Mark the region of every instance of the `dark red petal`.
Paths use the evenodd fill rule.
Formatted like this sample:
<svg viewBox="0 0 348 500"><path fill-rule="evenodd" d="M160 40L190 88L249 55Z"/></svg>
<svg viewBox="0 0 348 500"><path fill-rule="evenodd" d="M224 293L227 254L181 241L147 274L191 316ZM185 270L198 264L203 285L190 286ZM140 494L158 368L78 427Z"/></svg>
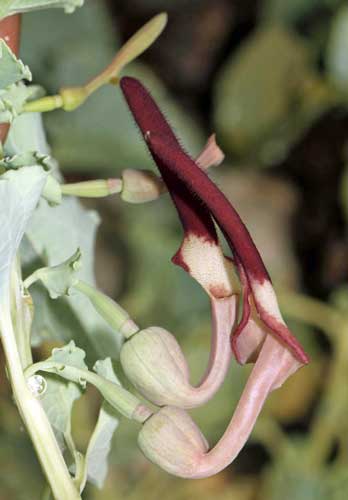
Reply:
<svg viewBox="0 0 348 500"><path fill-rule="evenodd" d="M247 229L232 205L225 196L209 178L180 147L173 147L162 134L156 134L149 131L146 137L150 148L155 158L160 159L167 169L187 186L192 193L199 197L209 210L224 234L240 266L245 272L250 287L253 293L253 297L256 309L265 325L284 343L290 348L298 360L304 363L308 363L308 358L301 345L288 329L281 321L278 306L269 276L258 251Z"/></svg>
<svg viewBox="0 0 348 500"><path fill-rule="evenodd" d="M201 201L196 198L187 188L185 184L179 180L169 171L165 167L161 160L153 155L160 172L177 209L186 235L190 233L200 236L207 240L217 242L217 237L216 230L209 212ZM143 135L146 137L147 131L158 133L165 135L166 139L173 148L182 148L167 121L155 102L149 93L138 80L128 77L123 77L120 82L120 85L130 109ZM186 270L185 264L180 258L180 249L173 259L174 263L181 266Z"/></svg>

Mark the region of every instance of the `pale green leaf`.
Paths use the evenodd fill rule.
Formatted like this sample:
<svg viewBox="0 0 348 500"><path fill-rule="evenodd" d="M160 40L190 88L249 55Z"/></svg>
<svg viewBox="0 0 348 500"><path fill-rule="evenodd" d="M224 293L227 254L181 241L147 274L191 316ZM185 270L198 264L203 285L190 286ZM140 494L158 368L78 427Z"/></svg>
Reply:
<svg viewBox="0 0 348 500"><path fill-rule="evenodd" d="M118 426L119 421L116 414L111 406L105 401L101 407L96 426L89 442L86 454L87 479L101 489L103 485L108 471L108 458L111 447L112 438L115 431ZM112 363L110 357L103 360L99 360L95 365L94 370L101 376L115 383L119 383L116 375L113 369Z"/></svg>
<svg viewBox="0 0 348 500"><path fill-rule="evenodd" d="M95 236L98 224L96 213L85 210L75 198L65 198L59 207L50 208L45 200L41 200L28 231L21 254L23 264L27 274L42 266L54 266L69 258L79 247L84 257L84 263L80 278L91 284L95 284L94 271L94 256ZM110 355L117 356L121 339L95 311L87 298L79 294L52 302L43 287L33 287L32 293L36 309L34 321L32 343L37 345L44 339L55 339L65 343L74 338L85 349L93 360ZM12 124L5 146L5 154L12 157L27 151L34 151L42 155L49 155L50 151L45 138L40 115L36 113L26 113L17 117ZM49 162L52 169L56 167L54 160L50 158ZM29 128L31 133L26 133Z"/></svg>
<svg viewBox="0 0 348 500"><path fill-rule="evenodd" d="M23 79L31 80L32 77L29 68L20 60L14 54L3 39L0 39L0 89L3 89Z"/></svg>
<svg viewBox="0 0 348 500"><path fill-rule="evenodd" d="M99 375L114 383L121 385L119 380L115 372L113 367L111 358L107 357L106 359L102 360L98 360L95 364L93 370Z"/></svg>
<svg viewBox="0 0 348 500"><path fill-rule="evenodd" d="M11 266L27 226L27 224L36 206L45 183L47 174L40 166L33 166L31 167L26 167L16 171L8 171L0 177L0 224L1 230L0 253L0 299L9 285L9 278Z"/></svg>
<svg viewBox="0 0 348 500"><path fill-rule="evenodd" d="M27 101L41 97L44 95L43 89L39 86L35 85L26 86L23 82L19 82L11 85L5 89L0 89L0 123L6 122L10 123L23 111L23 106Z"/></svg>
<svg viewBox="0 0 348 500"><path fill-rule="evenodd" d="M87 474L88 480L100 488L102 488L108 471L108 458L114 433L118 426L119 421L110 405L104 403L100 411L98 418L97 423L88 446L86 457L87 465Z"/></svg>
<svg viewBox="0 0 348 500"><path fill-rule="evenodd" d="M70 426L71 414L74 402L82 395L82 389L81 385L64 379L58 376L49 374L45 374L45 378L47 382L47 389L41 400L44 408L47 414L51 424L58 435L59 439L62 445L64 433L69 432ZM81 349L75 346L73 341L62 348L53 349L51 357L46 361L53 361L77 367L82 370L87 370L88 368L84 361L85 357L85 352Z"/></svg>
<svg viewBox="0 0 348 500"><path fill-rule="evenodd" d="M53 349L51 357L46 360L51 361L75 367L84 370L89 370L84 360L86 356L85 352L81 349L75 345L74 341L70 341L69 344L61 348L57 348Z"/></svg>
<svg viewBox="0 0 348 500"><path fill-rule="evenodd" d="M55 299L61 296L68 295L70 294L70 289L75 285L78 280L77 274L82 265L81 260L81 252L78 248L73 255L63 262L55 266L41 268L34 272L32 276L28 280L32 282L40 280L48 291L51 298Z"/></svg>
<svg viewBox="0 0 348 500"><path fill-rule="evenodd" d="M34 214L26 234L28 239L40 261L47 266L54 266L70 257L76 248L80 248L84 258L84 264L80 274L81 279L93 285L95 284L94 271L94 255L95 235L99 221L96 213L85 210L75 198L65 198L59 206L50 208L45 200L42 200ZM34 339L36 343L43 338L53 338L65 341L79 338L79 343L88 339L99 358L111 354L117 356L121 338L107 324L94 309L89 300L81 294L74 294L68 297L59 299L60 308L56 302L52 305L46 303L51 309L43 314L36 314L34 320ZM34 302L41 307L45 302L41 297L36 303L34 294ZM74 316L69 319L69 311L71 307ZM56 317L52 322L52 315ZM65 311L63 314L61 308Z"/></svg>
<svg viewBox="0 0 348 500"><path fill-rule="evenodd" d="M43 9L48 8L63 8L66 13L72 13L77 7L81 7L85 0L13 0L9 5L6 11L1 15L11 15L16 13L27 12L33 10Z"/></svg>
<svg viewBox="0 0 348 500"><path fill-rule="evenodd" d="M38 113L25 113L15 118L13 122L7 137L5 145L5 152L6 156L14 156L18 154L35 151L40 154L50 156L50 149L46 141L45 133L43 127L41 115ZM30 134L28 134L28 130L30 130Z"/></svg>
<svg viewBox="0 0 348 500"><path fill-rule="evenodd" d="M6 170L16 170L25 167L37 165L41 166L45 170L49 170L49 158L47 155L43 155L34 151L27 151L27 152L19 154L12 156L6 156L0 160L0 166Z"/></svg>

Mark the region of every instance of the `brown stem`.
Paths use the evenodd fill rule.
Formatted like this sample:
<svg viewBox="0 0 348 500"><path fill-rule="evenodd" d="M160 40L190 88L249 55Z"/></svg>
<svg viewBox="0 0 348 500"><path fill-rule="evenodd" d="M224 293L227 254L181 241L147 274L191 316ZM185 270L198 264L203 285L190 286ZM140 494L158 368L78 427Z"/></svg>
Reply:
<svg viewBox="0 0 348 500"><path fill-rule="evenodd" d="M21 14L16 15L10 16L0 21L0 38L4 39L7 44L17 56L19 51L20 36ZM6 138L9 128L9 124L5 123L0 124L0 142L4 142Z"/></svg>

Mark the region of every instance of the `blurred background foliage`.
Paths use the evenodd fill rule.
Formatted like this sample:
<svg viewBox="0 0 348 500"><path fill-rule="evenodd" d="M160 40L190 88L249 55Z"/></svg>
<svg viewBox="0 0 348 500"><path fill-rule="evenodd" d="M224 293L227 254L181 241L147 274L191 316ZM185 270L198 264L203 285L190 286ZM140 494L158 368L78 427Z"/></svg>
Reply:
<svg viewBox="0 0 348 500"><path fill-rule="evenodd" d="M154 46L126 71L148 84L189 152L196 155L213 130L226 154L225 163L211 174L242 215L264 257L273 279L281 290L299 291L333 304L348 318L348 236L348 8L344 0L104 0L86 0L85 6L69 17L55 10L24 15L21 57L33 71L34 81L54 94L60 86L81 84L108 63L119 46L150 17L163 9L169 13L169 26ZM136 447L137 425L122 419L114 438L110 459L110 471L103 491L89 486L84 497L95 500L148 499L188 500L192 498L227 500L345 500L348 486L348 425L339 416L348 409L347 393L348 355L335 372L340 343L321 329L290 318L291 325L314 361L289 380L282 389L273 394L247 447L227 470L208 480L189 481L173 478L145 461ZM119 301L142 326L161 325L177 335L188 358L194 381L199 379L209 355L210 317L207 297L187 275L169 262L180 242L180 228L168 196L143 206L127 205L115 196L105 200L84 203L102 217L96 245L96 276L99 287ZM44 116L53 156L59 161L66 179L73 181L120 175L124 168L154 168L117 87L106 87L94 94L83 107L72 113L57 111ZM2 370L0 388L0 499L37 499L45 484L15 410ZM233 366L222 390L206 407L192 412L211 443L219 438L227 425L250 368ZM328 413L333 392L343 406L337 410L337 428L327 454L313 461L313 430L318 412ZM96 417L100 399L92 389L75 405L73 429L80 449L84 449ZM58 338L62 341L71 338L75 326L67 319ZM54 343L46 341L37 348L37 357L48 355ZM288 294L284 291L285 314Z"/></svg>

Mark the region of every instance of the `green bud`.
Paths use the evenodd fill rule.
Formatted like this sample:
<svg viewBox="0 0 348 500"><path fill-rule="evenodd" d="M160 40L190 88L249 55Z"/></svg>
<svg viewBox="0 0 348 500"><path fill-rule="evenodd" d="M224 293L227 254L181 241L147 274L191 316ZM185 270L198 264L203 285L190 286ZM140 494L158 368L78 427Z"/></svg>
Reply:
<svg viewBox="0 0 348 500"><path fill-rule="evenodd" d="M163 181L157 175L150 171L146 170L126 169L122 173L123 186L121 194L121 198L125 201L131 203L143 203L157 199L166 190Z"/></svg>
<svg viewBox="0 0 348 500"><path fill-rule="evenodd" d="M155 464L159 466L166 471L177 476L184 477L192 477L200 463L201 459L208 450L208 443L198 427L189 415L184 410L169 406L161 409L147 420L144 424L138 436L138 445L146 457Z"/></svg>
<svg viewBox="0 0 348 500"><path fill-rule="evenodd" d="M189 369L185 358L178 343L173 335L161 327L150 327L135 334L123 345L120 354L120 360L124 371L127 377L141 394L150 401L160 406L164 405L185 406L190 397L192 389L189 383Z"/></svg>

